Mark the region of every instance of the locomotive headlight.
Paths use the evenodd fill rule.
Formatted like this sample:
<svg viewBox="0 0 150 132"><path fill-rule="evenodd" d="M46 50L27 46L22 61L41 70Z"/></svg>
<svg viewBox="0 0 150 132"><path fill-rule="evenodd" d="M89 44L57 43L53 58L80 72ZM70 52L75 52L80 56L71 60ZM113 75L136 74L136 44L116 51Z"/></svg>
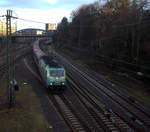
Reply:
<svg viewBox="0 0 150 132"><path fill-rule="evenodd" d="M56 80L58 80L58 77L56 77Z"/></svg>
<svg viewBox="0 0 150 132"><path fill-rule="evenodd" d="M61 84L64 85L64 83Z"/></svg>
<svg viewBox="0 0 150 132"><path fill-rule="evenodd" d="M51 87L53 84L54 83L50 83Z"/></svg>

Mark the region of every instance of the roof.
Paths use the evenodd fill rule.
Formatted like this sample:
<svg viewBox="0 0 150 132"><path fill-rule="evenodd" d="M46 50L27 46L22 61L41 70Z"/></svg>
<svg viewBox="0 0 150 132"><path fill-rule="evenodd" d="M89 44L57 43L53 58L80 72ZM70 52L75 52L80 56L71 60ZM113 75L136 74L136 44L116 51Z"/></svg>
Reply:
<svg viewBox="0 0 150 132"><path fill-rule="evenodd" d="M34 31L32 30L39 31L46 31L42 29L30 28L25 28L27 29L22 29L17 31L17 32L28 31Z"/></svg>
<svg viewBox="0 0 150 132"><path fill-rule="evenodd" d="M57 68L60 67L58 68L63 67L61 65L56 62L53 58L54 57L44 56L40 58L43 59L46 65L50 66L48 67L53 67Z"/></svg>
<svg viewBox="0 0 150 132"><path fill-rule="evenodd" d="M36 41L33 46L33 50L39 60L42 56L46 56L46 54L40 49L39 45L39 41Z"/></svg>

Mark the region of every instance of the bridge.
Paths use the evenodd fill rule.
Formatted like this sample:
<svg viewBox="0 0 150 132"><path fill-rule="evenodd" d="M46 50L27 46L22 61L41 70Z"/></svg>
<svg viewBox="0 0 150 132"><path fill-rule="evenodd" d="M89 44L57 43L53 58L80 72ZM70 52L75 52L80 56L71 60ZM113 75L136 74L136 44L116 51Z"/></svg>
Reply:
<svg viewBox="0 0 150 132"><path fill-rule="evenodd" d="M49 39L53 36L54 32L54 30L50 30L48 31L41 29L28 28L26 29L18 30L18 31L12 34L12 41L15 42L15 41L19 42L28 41L32 41L36 40L40 38L45 38Z"/></svg>

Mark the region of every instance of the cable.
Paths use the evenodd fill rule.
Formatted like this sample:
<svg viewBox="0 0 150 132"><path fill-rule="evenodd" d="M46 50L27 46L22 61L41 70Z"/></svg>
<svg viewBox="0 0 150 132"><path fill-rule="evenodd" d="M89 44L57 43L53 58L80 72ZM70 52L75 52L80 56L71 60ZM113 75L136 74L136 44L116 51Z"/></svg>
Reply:
<svg viewBox="0 0 150 132"><path fill-rule="evenodd" d="M48 23L36 21L27 19L19 18L15 18L23 21L26 21L36 23L46 24Z"/></svg>
<svg viewBox="0 0 150 132"><path fill-rule="evenodd" d="M19 20L31 22L36 23L47 24L47 23L33 20L27 19L16 17L11 16L13 17L10 18L14 19L18 19ZM3 15L1 16L0 17L5 17L7 15ZM49 23L52 24L57 24L55 23ZM15 12L16 16L18 15L16 14Z"/></svg>
<svg viewBox="0 0 150 132"><path fill-rule="evenodd" d="M11 17L14 19L23 20L21 21L26 21L30 22L35 23L48 24L48 23L38 21L27 19L16 17ZM57 24L55 23L49 23L52 24Z"/></svg>

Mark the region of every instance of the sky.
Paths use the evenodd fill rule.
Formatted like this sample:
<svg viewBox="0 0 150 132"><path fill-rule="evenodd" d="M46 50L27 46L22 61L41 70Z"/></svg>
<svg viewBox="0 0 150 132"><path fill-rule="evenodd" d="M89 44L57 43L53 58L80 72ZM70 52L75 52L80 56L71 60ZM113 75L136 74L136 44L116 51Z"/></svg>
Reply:
<svg viewBox="0 0 150 132"><path fill-rule="evenodd" d="M6 10L9 9L13 10L13 15L18 17L20 18L34 20L34 21L38 21L46 23L56 23L60 22L63 17L67 17L68 19L69 20L71 12L79 7L84 4L89 4L94 2L97 0L0 0L0 15L6 14ZM17 20L17 30L28 28L36 28L45 29L45 24L39 23L34 23ZM14 22L15 24L16 20L13 20L13 24Z"/></svg>

